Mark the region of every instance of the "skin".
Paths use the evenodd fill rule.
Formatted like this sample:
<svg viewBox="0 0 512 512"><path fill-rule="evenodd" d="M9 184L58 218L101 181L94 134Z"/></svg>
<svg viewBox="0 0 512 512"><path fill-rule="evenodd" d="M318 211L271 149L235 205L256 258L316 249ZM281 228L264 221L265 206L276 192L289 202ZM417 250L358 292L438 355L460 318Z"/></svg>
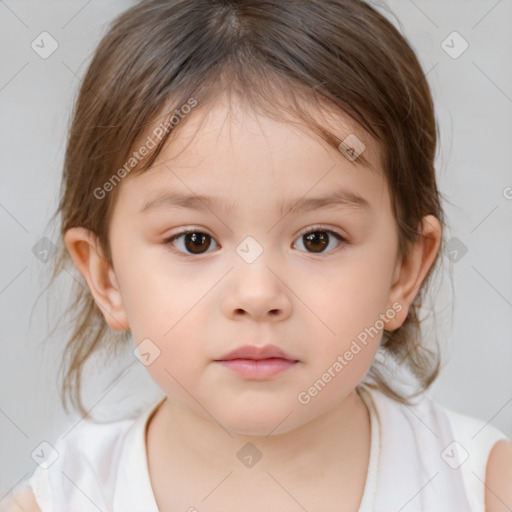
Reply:
<svg viewBox="0 0 512 512"><path fill-rule="evenodd" d="M247 510L298 510L295 500L307 509L357 510L363 492L369 455L370 431L368 410L354 389L372 364L382 334L382 330L307 404L300 403L296 397L319 379L364 329L371 326L397 303L402 309L383 323L389 331L401 326L439 249L442 229L436 217L425 217L422 234L404 261L398 258L398 232L392 213L389 189L379 170L379 151L374 141L339 116L329 118L343 134L356 133L366 146L365 157L375 170L354 164L319 138L288 123L274 121L250 111L243 103L226 103L222 98L202 116L195 111L149 171L122 180L110 227L112 266L107 262L94 234L82 228L69 229L64 239L71 255L86 281L109 326L120 331L130 329L136 345L149 338L161 353L146 369L168 397L150 420L147 431L148 461L152 485L159 508L218 510L232 504ZM244 379L214 361L242 344L276 344L299 361L291 369L262 381ZM369 211L339 206L279 215L275 208L283 200L322 196L336 188L350 189L370 202ZM202 211L165 204L139 211L164 190L220 197L222 202ZM501 481L499 468L512 467L510 445L498 443L489 460L489 481L503 501L512 503L511 493ZM187 227L208 235L204 254L187 254L184 235L173 243L167 240ZM334 231L348 240L340 243L332 234L324 253L313 253L302 237L303 233ZM243 260L235 250L247 236L252 236L264 251L252 264ZM263 454L261 459L251 470L240 464L235 455L249 441ZM503 510L489 501L487 511ZM169 493L169 481L181 493ZM229 212L221 205L234 202Z"/></svg>

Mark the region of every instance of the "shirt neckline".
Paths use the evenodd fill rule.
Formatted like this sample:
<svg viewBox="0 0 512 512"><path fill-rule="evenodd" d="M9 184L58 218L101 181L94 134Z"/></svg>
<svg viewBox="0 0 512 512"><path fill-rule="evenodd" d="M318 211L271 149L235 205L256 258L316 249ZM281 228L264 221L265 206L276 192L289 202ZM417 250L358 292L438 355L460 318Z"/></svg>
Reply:
<svg viewBox="0 0 512 512"><path fill-rule="evenodd" d="M163 396L151 405L137 418L127 434L124 443L124 447L119 462L119 468L113 502L113 511L139 512L143 510L147 512L159 512L150 479L146 443L146 433L150 418L160 405L168 398ZM129 490L133 490L136 485L136 492L125 492Z"/></svg>
<svg viewBox="0 0 512 512"><path fill-rule="evenodd" d="M133 511L145 510L149 512L159 512L150 479L146 440L147 428L151 417L167 397L163 396L146 409L144 413L136 419L125 440L125 449L120 459L120 467L114 495L114 510ZM369 411L371 432L369 461L364 489L358 512L372 512L376 493L379 461L381 449L381 429L379 417L375 402L372 398L370 390L361 386L357 391ZM133 482L137 482L137 493L126 493L126 489L133 488Z"/></svg>
<svg viewBox="0 0 512 512"><path fill-rule="evenodd" d="M359 395L367 407L370 417L370 427L371 431L370 442L370 453L366 480L360 505L357 512L373 512L376 495L381 449L381 428L380 419L375 401L373 399L371 391L369 388L362 386L356 389Z"/></svg>

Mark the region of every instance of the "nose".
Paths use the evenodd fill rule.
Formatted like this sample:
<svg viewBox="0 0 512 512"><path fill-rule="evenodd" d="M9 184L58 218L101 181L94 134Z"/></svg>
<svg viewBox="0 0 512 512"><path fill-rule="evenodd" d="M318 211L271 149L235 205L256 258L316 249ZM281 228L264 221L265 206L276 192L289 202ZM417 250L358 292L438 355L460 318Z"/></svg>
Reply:
<svg viewBox="0 0 512 512"><path fill-rule="evenodd" d="M270 267L263 261L259 260L250 264L242 263L230 273L225 295L222 304L223 313L232 320L240 320L247 316L256 321L283 321L291 315L292 304L290 298L291 291L286 284L286 279L283 272Z"/></svg>

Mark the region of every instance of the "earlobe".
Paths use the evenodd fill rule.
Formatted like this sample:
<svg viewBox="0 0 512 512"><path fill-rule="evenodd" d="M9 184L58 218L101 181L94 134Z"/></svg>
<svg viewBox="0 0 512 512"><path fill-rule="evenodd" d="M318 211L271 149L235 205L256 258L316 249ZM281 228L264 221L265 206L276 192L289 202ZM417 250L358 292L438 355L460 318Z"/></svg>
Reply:
<svg viewBox="0 0 512 512"><path fill-rule="evenodd" d="M435 216L429 215L423 218L422 229L423 236L420 237L410 246L409 251L405 259L397 264L393 278L392 287L390 293L390 304L399 303L402 307L395 317L386 324L386 329L390 331L399 328L405 320L409 312L411 305L416 297L427 274L434 263L440 247L442 236L442 228L438 219Z"/></svg>
<svg viewBox="0 0 512 512"><path fill-rule="evenodd" d="M117 331L124 331L128 329L129 325L117 279L111 264L104 257L96 235L88 229L80 227L69 228L64 237L66 246L75 265L84 277L97 305L100 309L108 325Z"/></svg>

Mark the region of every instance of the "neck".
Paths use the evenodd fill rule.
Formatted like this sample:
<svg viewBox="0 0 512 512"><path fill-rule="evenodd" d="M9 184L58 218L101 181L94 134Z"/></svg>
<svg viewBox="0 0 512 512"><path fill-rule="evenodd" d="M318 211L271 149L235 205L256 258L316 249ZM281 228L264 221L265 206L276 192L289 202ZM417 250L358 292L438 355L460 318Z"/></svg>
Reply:
<svg viewBox="0 0 512 512"><path fill-rule="evenodd" d="M252 467L251 476L260 471L280 471L284 468L297 482L304 478L311 482L312 468L323 468L318 477L331 468L338 474L350 474L354 461L364 459L368 463L370 440L370 422L368 409L355 390L339 404L302 426L278 435L254 436L237 433L226 429L209 416L200 416L177 402L166 399L150 419L148 430L148 455L156 454L161 462L160 470L166 472L174 465L182 471L189 470L204 475L231 471L236 457L248 467ZM263 459L265 464L258 464L257 457Z"/></svg>

